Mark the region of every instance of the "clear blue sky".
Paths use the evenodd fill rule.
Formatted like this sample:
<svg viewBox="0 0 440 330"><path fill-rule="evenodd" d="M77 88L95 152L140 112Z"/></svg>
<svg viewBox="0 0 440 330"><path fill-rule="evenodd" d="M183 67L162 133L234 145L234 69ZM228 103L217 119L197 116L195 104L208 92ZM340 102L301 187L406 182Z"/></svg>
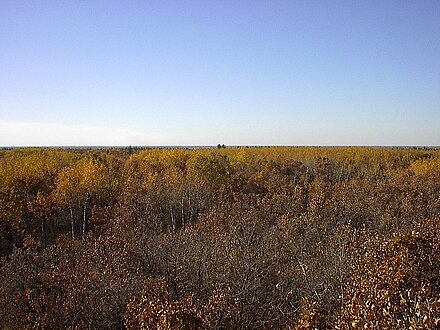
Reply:
<svg viewBox="0 0 440 330"><path fill-rule="evenodd" d="M220 142L229 145L440 145L440 1L292 1L40 1L0 0L0 146L19 145L215 145Z"/></svg>

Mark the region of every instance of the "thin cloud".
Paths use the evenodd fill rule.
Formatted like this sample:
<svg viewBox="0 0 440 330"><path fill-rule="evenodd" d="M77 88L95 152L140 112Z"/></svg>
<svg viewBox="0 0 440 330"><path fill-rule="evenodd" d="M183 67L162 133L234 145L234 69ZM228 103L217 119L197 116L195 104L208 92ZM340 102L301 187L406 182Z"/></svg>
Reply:
<svg viewBox="0 0 440 330"><path fill-rule="evenodd" d="M161 137L148 134L123 128L107 127L101 127L82 125L60 124L53 123L15 122L0 122L0 146L4 147L13 146L116 146L139 145L156 145L161 139Z"/></svg>

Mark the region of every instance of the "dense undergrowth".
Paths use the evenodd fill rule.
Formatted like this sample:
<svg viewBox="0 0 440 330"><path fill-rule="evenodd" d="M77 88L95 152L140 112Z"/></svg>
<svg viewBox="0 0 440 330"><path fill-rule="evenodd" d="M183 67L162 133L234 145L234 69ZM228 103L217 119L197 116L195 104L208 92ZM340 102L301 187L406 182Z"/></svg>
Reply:
<svg viewBox="0 0 440 330"><path fill-rule="evenodd" d="M0 328L7 329L363 329L440 329L440 150L424 150L365 148L228 148L216 150L122 150L81 151L53 149L0 150Z"/></svg>

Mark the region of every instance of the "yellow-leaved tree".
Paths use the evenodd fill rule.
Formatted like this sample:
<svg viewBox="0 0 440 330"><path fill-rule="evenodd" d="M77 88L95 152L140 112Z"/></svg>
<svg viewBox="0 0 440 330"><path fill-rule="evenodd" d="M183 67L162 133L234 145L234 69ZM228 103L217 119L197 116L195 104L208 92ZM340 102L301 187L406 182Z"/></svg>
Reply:
<svg viewBox="0 0 440 330"><path fill-rule="evenodd" d="M60 171L57 177L55 187L55 198L61 208L69 213L72 239L75 239L75 233L79 231L83 237L87 227L87 218L93 204L107 197L111 190L111 181L109 177L107 169L103 162L96 158L92 157L84 157L75 164Z"/></svg>

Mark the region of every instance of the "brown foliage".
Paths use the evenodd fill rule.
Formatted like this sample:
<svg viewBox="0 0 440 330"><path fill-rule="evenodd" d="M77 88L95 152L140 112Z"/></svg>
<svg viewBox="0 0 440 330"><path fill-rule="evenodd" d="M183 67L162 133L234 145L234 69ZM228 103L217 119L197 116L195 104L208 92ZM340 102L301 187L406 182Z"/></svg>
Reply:
<svg viewBox="0 0 440 330"><path fill-rule="evenodd" d="M361 255L347 291L347 297L338 319L338 329L353 329L376 328L386 329L435 328L440 318L440 311L438 306L440 299L440 240L438 234L440 227L440 218L423 225L420 231L396 234L389 238L376 238L367 243Z"/></svg>
<svg viewBox="0 0 440 330"><path fill-rule="evenodd" d="M0 328L101 329L127 328L140 329L262 329L435 328L439 322L439 276L440 152L435 150L359 148L223 148L216 150L69 150L31 149L0 151Z"/></svg>

